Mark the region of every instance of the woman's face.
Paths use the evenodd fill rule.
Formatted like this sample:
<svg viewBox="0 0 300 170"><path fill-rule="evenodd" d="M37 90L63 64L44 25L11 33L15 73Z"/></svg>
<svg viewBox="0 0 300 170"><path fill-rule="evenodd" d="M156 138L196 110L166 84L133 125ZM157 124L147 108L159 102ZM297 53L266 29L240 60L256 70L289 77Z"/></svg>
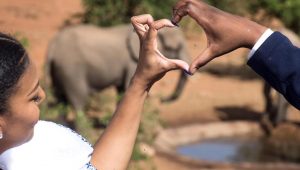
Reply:
<svg viewBox="0 0 300 170"><path fill-rule="evenodd" d="M45 94L43 90L39 84L39 78L37 72L36 67L34 63L30 62L30 63L20 79L17 84L17 88L14 94L9 98L8 103L8 112L0 117L1 124L1 128L3 135L3 139L2 139L5 143L10 145L15 146L22 144L27 141L31 139L33 134L33 129L35 125L39 119L40 111L38 105L45 99Z"/></svg>

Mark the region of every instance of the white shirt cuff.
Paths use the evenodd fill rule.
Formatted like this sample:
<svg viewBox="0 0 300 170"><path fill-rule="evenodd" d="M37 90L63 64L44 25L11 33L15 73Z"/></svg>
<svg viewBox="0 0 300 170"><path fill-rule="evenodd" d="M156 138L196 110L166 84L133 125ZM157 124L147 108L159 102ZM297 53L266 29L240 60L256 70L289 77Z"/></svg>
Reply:
<svg viewBox="0 0 300 170"><path fill-rule="evenodd" d="M275 32L270 29L267 29L258 40L253 47L248 55L248 60L250 59L259 48L267 39L269 36Z"/></svg>

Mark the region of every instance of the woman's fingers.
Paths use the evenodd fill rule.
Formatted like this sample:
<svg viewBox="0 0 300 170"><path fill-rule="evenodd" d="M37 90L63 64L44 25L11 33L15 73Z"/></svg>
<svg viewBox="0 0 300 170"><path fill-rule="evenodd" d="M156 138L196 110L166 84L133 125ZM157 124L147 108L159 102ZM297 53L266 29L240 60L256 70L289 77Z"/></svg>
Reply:
<svg viewBox="0 0 300 170"><path fill-rule="evenodd" d="M167 19L163 19L155 21L150 25L150 27L147 39L148 39L149 43L155 47L156 49L157 36L158 30L159 30L165 27L174 27L175 25L171 23L171 21Z"/></svg>
<svg viewBox="0 0 300 170"><path fill-rule="evenodd" d="M176 59L168 59L169 61L168 60L169 64L168 71L170 70L174 70L181 69L185 71L186 73L190 74L189 69L189 64L184 61Z"/></svg>
<svg viewBox="0 0 300 170"><path fill-rule="evenodd" d="M189 72L189 66L186 62L181 60L169 59L165 57L164 56L164 55L160 53L156 46L157 40L157 34L160 29L167 27L173 27L175 26L170 20L166 19L163 19L155 21L150 25L150 27L147 39L148 39L149 43L149 45L155 49L158 55L157 56L163 65L167 72L168 71L178 69L182 69L186 71L187 72Z"/></svg>
<svg viewBox="0 0 300 170"><path fill-rule="evenodd" d="M158 30L163 28L166 27L173 27L176 25L172 24L172 22L170 20L166 19L161 19L159 20L158 20L154 22L153 22L152 26L156 29Z"/></svg>
<svg viewBox="0 0 300 170"><path fill-rule="evenodd" d="M157 46L157 35L159 30L165 27L173 27L175 26L171 21L167 19L163 19L155 21L153 19L151 15L147 14L143 15L135 16L131 18L132 24L134 27L144 45L144 49L152 50L157 52L158 55L156 55L157 58L166 70L164 71L168 71L178 69L182 69L186 71L187 72L189 72L189 65L184 61L179 60L169 59L165 57L158 51Z"/></svg>
<svg viewBox="0 0 300 170"><path fill-rule="evenodd" d="M149 27L153 22L153 17L149 14L142 14L144 15L134 16L132 17L131 20L133 26L137 33L139 37L144 36L145 32L147 32Z"/></svg>

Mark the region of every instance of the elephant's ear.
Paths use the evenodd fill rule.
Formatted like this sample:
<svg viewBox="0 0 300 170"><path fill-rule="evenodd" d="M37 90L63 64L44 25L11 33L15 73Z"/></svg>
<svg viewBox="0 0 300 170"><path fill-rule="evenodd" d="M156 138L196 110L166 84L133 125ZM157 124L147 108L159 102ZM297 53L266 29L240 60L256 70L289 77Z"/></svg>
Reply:
<svg viewBox="0 0 300 170"><path fill-rule="evenodd" d="M133 30L133 29L129 31L128 34L126 41L127 49L131 58L136 62L138 62L139 56L139 48L140 48L138 35Z"/></svg>

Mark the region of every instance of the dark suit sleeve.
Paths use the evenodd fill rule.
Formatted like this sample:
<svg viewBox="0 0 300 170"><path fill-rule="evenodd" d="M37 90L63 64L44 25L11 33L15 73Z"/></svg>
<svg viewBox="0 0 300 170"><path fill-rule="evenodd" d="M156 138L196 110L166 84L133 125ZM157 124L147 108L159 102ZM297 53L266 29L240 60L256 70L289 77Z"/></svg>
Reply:
<svg viewBox="0 0 300 170"><path fill-rule="evenodd" d="M260 47L249 60L248 63L249 66L260 75L274 88L279 92L294 106L300 111L300 49L292 45L292 44L285 36L278 32L274 32Z"/></svg>

